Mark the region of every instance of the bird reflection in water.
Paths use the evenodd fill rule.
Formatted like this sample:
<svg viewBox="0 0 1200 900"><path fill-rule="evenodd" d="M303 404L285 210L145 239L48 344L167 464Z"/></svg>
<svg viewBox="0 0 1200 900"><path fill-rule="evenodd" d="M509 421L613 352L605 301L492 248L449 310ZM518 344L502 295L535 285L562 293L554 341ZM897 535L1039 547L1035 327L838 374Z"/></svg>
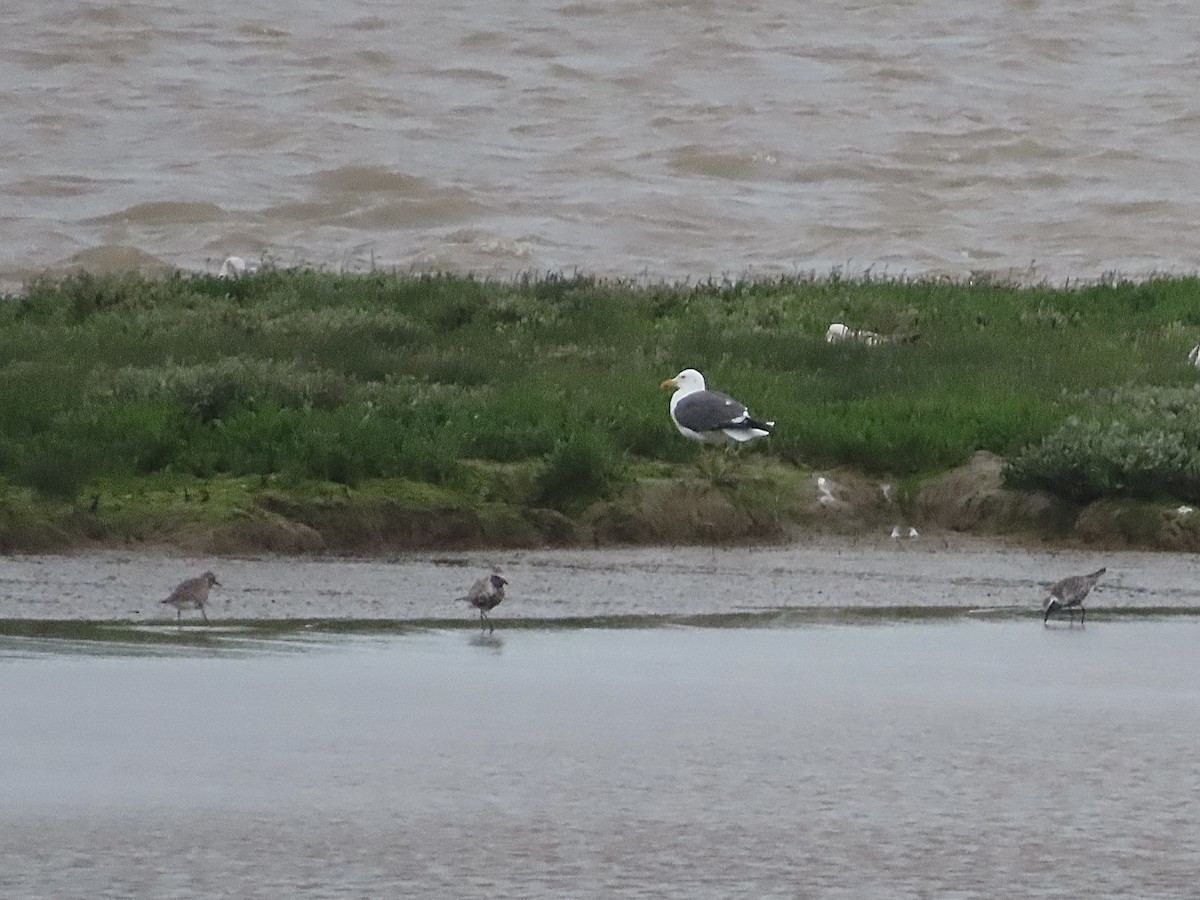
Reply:
<svg viewBox="0 0 1200 900"><path fill-rule="evenodd" d="M504 642L501 637L493 633L480 632L472 636L469 641L469 645L491 651L493 654L498 655L502 653L504 646Z"/></svg>

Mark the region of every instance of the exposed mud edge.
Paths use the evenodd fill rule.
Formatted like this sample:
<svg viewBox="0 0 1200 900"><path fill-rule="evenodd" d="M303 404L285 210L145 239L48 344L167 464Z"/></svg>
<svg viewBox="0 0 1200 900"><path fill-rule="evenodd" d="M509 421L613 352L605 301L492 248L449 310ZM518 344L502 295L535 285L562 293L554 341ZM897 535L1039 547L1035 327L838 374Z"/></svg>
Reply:
<svg viewBox="0 0 1200 900"><path fill-rule="evenodd" d="M846 470L811 471L761 457L726 458L628 480L615 495L570 515L531 504L529 491L491 482L456 493L426 486L386 484L366 492L343 488L302 496L277 488L243 491L234 505L217 510L181 500L175 505L131 509L121 517L104 516L116 504L105 500L97 514L79 506L40 502L27 492L0 501L0 552L59 552L86 547L156 545L199 554L363 555L458 549L683 545L739 546L811 541L832 536L886 540L897 525L904 536L914 527L923 538L962 536L997 538L1020 544L1200 551L1200 513L1180 504L1106 500L1082 508L1044 493L1015 491L1004 486L1004 460L982 451L963 466L925 479L891 480Z"/></svg>
<svg viewBox="0 0 1200 900"><path fill-rule="evenodd" d="M484 547L526 547L576 544L576 528L568 518L552 510L525 509L493 502L472 506L447 502L430 506L418 506L398 500L379 499L362 503L329 500L301 501L270 493L257 498L258 505L268 514L261 525L261 539L297 527L311 545L293 548L263 548L287 552L312 552L329 551L345 554L374 554L404 550L461 549Z"/></svg>
<svg viewBox="0 0 1200 900"><path fill-rule="evenodd" d="M614 498L596 503L570 518L557 510L499 502L415 507L400 500L363 503L297 502L278 497L257 499L263 514L209 532L195 549L217 552L257 550L281 553L371 554L442 549L610 546L778 544L830 535L886 538L894 526L915 527L923 535L954 533L983 537L1001 537L1023 543L1200 552L1200 512L1181 512L1178 505L1108 500L1082 507L1045 493L1017 491L1003 486L1004 460L983 451L959 468L911 484L894 484L845 470L817 473L775 466L722 478L684 477L643 480L629 485Z"/></svg>
<svg viewBox="0 0 1200 900"><path fill-rule="evenodd" d="M992 453L980 450L964 465L921 482L911 503L914 517L931 527L978 534L1005 534L1022 533L1045 538L1065 538L1070 536L1079 513L1077 506L1046 493L1017 491L1004 486L1004 459Z"/></svg>
<svg viewBox="0 0 1200 900"><path fill-rule="evenodd" d="M1200 552L1200 510L1168 501L1101 500L1083 507L1045 493L1017 491L1003 486L1004 460L991 453L979 452L965 465L920 483L911 504L914 517L931 527L977 535L998 535L1107 549L1137 549Z"/></svg>
<svg viewBox="0 0 1200 900"><path fill-rule="evenodd" d="M580 542L600 544L735 544L801 541L827 535L886 538L897 525L905 536L911 526L924 536L956 534L1001 538L1014 543L1200 552L1200 513L1178 503L1106 500L1083 507L1045 492L1021 491L1005 487L1003 458L982 450L961 466L938 475L901 482L846 470L806 471L773 464L737 468L735 477L679 478L637 484L612 501L592 506L575 529Z"/></svg>

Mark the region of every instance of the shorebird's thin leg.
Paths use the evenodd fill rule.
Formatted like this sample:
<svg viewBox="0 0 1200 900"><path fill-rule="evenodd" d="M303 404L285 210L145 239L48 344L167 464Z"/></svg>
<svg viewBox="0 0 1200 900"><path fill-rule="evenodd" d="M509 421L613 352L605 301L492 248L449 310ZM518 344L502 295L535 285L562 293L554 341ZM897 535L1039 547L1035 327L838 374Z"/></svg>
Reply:
<svg viewBox="0 0 1200 900"><path fill-rule="evenodd" d="M208 621L206 613L203 605L199 607L199 608L202 614L202 616L205 622L208 623Z"/></svg>
<svg viewBox="0 0 1200 900"><path fill-rule="evenodd" d="M1080 608L1081 614L1081 622L1080 620L1081 628L1085 622L1086 612L1086 608L1081 604Z"/></svg>

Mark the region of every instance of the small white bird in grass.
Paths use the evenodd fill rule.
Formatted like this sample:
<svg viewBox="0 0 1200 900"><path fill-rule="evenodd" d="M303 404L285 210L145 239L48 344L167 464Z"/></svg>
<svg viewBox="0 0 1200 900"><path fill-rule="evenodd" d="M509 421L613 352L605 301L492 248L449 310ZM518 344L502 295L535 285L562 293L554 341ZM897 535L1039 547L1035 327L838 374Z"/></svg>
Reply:
<svg viewBox="0 0 1200 900"><path fill-rule="evenodd" d="M835 506L841 503L833 493L836 484L823 476L818 476L816 483L819 492L818 501L821 506Z"/></svg>
<svg viewBox="0 0 1200 900"><path fill-rule="evenodd" d="M755 420L744 405L725 394L707 389L703 375L695 369L689 368L662 383L663 390L673 390L669 408L672 420L681 434L690 439L704 443L742 443L755 438L768 436L774 427L775 422Z"/></svg>
<svg viewBox="0 0 1200 900"><path fill-rule="evenodd" d="M850 339L853 337L853 332L849 327L841 323L835 323L830 325L826 333L825 339L827 343Z"/></svg>
<svg viewBox="0 0 1200 900"><path fill-rule="evenodd" d="M188 579L180 583L161 603L175 607L177 614L177 621L181 621L181 614L183 609L199 609L205 621L209 621L203 607L207 604L211 587L219 584L214 574L210 571L196 577Z"/></svg>
<svg viewBox="0 0 1200 900"><path fill-rule="evenodd" d="M1102 575L1107 571L1104 567L1086 575L1071 576L1063 579L1052 586L1045 605L1044 625L1052 612L1065 609L1071 610L1072 620L1074 607L1080 608L1082 626L1086 614L1083 602Z"/></svg>
<svg viewBox="0 0 1200 900"><path fill-rule="evenodd" d="M218 278L227 279L238 278L247 274L252 274L259 269L258 264L248 263L244 258L237 256L230 256L225 259L218 274Z"/></svg>
<svg viewBox="0 0 1200 900"><path fill-rule="evenodd" d="M500 575L498 571L494 571L491 575L476 581L465 596L457 598L455 602L466 602L480 611L481 629L486 622L490 633L494 631L494 627L486 613L496 607L504 599L507 580Z"/></svg>
<svg viewBox="0 0 1200 900"><path fill-rule="evenodd" d="M1187 358L1190 365L1194 367L1200 368L1200 344L1197 344L1189 353Z"/></svg>
<svg viewBox="0 0 1200 900"><path fill-rule="evenodd" d="M825 338L827 343L846 341L855 341L863 343L869 346L875 346L883 342L883 338L875 332L861 329L853 329L842 323L834 323L828 327Z"/></svg>

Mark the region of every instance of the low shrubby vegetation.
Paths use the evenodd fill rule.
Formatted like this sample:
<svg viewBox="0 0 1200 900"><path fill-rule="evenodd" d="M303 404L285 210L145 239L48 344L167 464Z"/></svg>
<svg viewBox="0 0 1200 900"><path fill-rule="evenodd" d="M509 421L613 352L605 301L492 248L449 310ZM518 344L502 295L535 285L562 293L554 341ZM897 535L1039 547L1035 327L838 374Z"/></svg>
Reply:
<svg viewBox="0 0 1200 900"><path fill-rule="evenodd" d="M1200 281L1182 278L1061 288L994 283L820 278L639 286L557 275L500 283L464 277L264 270L236 280L185 274L163 280L85 275L40 281L0 303L0 480L66 504L94 505L105 484L152 478L194 486L213 479L245 479L272 490L318 482L353 489L385 479L419 483L462 496L480 490L477 464L520 467L524 494L513 501L573 516L643 476L694 467L700 449L680 437L669 422L661 380L690 365L779 425L773 438L745 447L741 455L801 466L845 466L873 475L913 476L945 470L986 449L1009 459L1008 482L1084 503L1102 497L1175 498L1200 502L1200 375L1184 359L1200 332ZM832 321L882 334L880 345L824 342Z"/></svg>
<svg viewBox="0 0 1200 900"><path fill-rule="evenodd" d="M1022 449L1011 461L1007 478L1013 486L1043 489L1083 504L1109 496L1145 499L1176 498L1200 503L1200 392L1193 388L1143 388L1118 389L1107 396L1082 398L1073 405L1088 410L1081 415L1073 415L1039 441Z"/></svg>

